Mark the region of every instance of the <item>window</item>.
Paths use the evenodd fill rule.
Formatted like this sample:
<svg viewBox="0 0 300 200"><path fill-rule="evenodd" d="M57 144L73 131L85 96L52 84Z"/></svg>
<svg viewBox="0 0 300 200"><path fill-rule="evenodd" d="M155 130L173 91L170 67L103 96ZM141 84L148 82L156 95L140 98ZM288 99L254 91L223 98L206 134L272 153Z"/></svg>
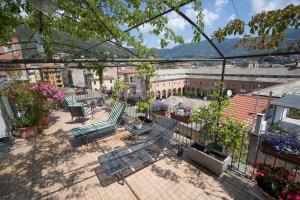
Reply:
<svg viewBox="0 0 300 200"><path fill-rule="evenodd" d="M112 80L110 80L110 83L112 83Z"/></svg>
<svg viewBox="0 0 300 200"><path fill-rule="evenodd" d="M94 81L94 85L96 85L96 81Z"/></svg>
<svg viewBox="0 0 300 200"><path fill-rule="evenodd" d="M157 82L157 87L159 87L159 84Z"/></svg>
<svg viewBox="0 0 300 200"><path fill-rule="evenodd" d="M6 45L8 46L4 46L4 53L6 53L14 51L14 49L13 45Z"/></svg>

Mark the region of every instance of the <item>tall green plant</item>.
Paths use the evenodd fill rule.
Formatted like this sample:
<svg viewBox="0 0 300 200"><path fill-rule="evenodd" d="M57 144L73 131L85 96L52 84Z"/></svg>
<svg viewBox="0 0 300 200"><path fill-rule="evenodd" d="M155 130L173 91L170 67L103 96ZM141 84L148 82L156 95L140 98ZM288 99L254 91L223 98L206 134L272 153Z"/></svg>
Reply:
<svg viewBox="0 0 300 200"><path fill-rule="evenodd" d="M118 95L119 93L124 91L124 89L122 85L122 81L118 80L117 80L114 86L114 88L112 92L112 98L113 102L111 103L115 104L113 103L118 100Z"/></svg>
<svg viewBox="0 0 300 200"><path fill-rule="evenodd" d="M151 79L153 79L156 75L156 67L150 63L146 62L145 63L141 63L137 65L136 71L137 73L137 77L141 79L142 86L144 86L143 88L142 95L143 97L138 104L138 112L142 112L146 114L148 117L151 108L150 104L155 101L154 97L151 97Z"/></svg>
<svg viewBox="0 0 300 200"><path fill-rule="evenodd" d="M203 106L198 107L193 109L191 117L191 121L198 123L202 123L203 125L202 131L208 141L209 144L217 144L223 147L228 150L232 151L238 148L242 147L242 139L245 133L245 128L243 124L232 120L230 117L224 118L222 114L224 110L229 103L228 97L222 95L222 91L223 85L221 82L217 82L215 89L213 92L212 97L214 100L207 107Z"/></svg>

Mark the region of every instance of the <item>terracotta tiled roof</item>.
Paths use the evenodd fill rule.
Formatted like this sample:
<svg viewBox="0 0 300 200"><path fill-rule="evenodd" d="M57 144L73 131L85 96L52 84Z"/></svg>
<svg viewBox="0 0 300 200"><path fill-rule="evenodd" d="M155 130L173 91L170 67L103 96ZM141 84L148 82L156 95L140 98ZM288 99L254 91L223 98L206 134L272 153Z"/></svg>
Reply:
<svg viewBox="0 0 300 200"><path fill-rule="evenodd" d="M260 97L249 95L242 95L238 94L231 99L230 100L229 106L225 109L224 114L224 116L231 116L233 120L235 120L241 122L250 122L255 118L257 113L265 113L268 103L268 97Z"/></svg>

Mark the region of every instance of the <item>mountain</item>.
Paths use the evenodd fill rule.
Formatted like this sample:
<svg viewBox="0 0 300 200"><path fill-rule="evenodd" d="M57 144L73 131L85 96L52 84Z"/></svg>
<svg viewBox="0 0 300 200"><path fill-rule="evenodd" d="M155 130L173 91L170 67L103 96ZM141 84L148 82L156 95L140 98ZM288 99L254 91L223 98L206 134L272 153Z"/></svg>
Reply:
<svg viewBox="0 0 300 200"><path fill-rule="evenodd" d="M156 49L156 54L158 57L167 58L186 58L207 57L205 58L214 57L219 57L219 55L214 48L210 45L208 41L204 40L199 43L185 44L178 45L172 48L166 49ZM220 50L225 56L229 56L249 54L258 53L258 52L249 51L242 47L237 48L239 49L235 49L234 46L239 42L240 38L232 38L230 39L225 39L221 44L217 41L213 41ZM290 29L285 32L289 41L292 40L299 40L300 38L300 30ZM288 42L284 41L281 45L283 47Z"/></svg>

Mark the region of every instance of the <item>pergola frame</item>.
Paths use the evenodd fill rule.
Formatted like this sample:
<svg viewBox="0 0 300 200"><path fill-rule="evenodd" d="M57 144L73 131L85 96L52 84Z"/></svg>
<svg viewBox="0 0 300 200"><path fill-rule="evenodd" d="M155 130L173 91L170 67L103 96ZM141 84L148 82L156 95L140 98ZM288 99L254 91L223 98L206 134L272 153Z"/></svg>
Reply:
<svg viewBox="0 0 300 200"><path fill-rule="evenodd" d="M139 58L119 59L109 59L103 58L103 56L92 51L92 53L97 55L98 58L94 59L4 59L0 60L0 67L0 71L33 70L49 69L51 68L46 68L41 67L27 68L14 68L7 66L1 67L1 65L30 64L33 63L80 63L97 62L108 63L107 67L119 67L114 65L108 65L114 63L144 62L157 63L173 63L184 62L207 61L222 61L222 67L221 82L223 82L225 73L226 61L230 59L249 58L259 57L274 56L300 55L300 51L292 52L276 52L260 54L248 55L229 56L225 56L221 51L214 43L211 38L206 35L197 24L182 12L178 9L194 1L190 0L175 7L164 3L170 8L165 11L152 17L125 30L124 33L128 32L140 26L164 15L173 11L174 11L185 20L193 27L202 34L202 35L217 52L219 55L219 57L211 58L182 59L143 59ZM121 48L136 57L135 53L123 46L115 43L111 40L115 37L112 36L111 39L106 40L98 43L85 49L79 48L81 47L71 46L74 48L81 49L79 53L72 53L74 55L79 55L83 52L91 52L90 49L94 48L98 46L107 42L110 42ZM67 68L85 69L91 67L84 66L79 67L69 67ZM56 67L51 69L66 69L64 68ZM59 50L60 52L69 53L64 50ZM16 44L17 43L10 43L5 45ZM60 43L59 45L68 45ZM22 42L25 43L31 43L30 42ZM27 48L30 49L36 49L34 48ZM21 51L22 49L18 50Z"/></svg>

